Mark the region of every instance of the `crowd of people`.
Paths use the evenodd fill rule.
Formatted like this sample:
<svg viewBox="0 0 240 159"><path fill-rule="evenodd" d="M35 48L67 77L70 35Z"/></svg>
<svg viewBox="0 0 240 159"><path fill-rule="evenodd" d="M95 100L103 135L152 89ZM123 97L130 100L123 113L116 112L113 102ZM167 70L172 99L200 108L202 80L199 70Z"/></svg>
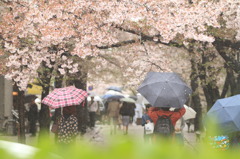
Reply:
<svg viewBox="0 0 240 159"><path fill-rule="evenodd" d="M180 108L160 107L153 107L149 104L146 104L143 110L143 114L141 120L144 131L143 135L145 143L153 143L158 141L156 140L166 139L170 139L173 141L183 145L184 141L183 130L186 124L188 127L188 132L190 132L189 128L192 121L183 119L183 115L185 114L186 110L184 107ZM87 101L88 119L88 126L90 129L94 129L96 125L96 122L100 122L102 124L110 124L110 134L114 135L121 130L124 135L128 135L129 125L131 124L135 124L134 118L136 109L136 104L134 103L122 101L120 99L116 99L106 100L104 104L104 112L102 109L100 112L100 103L97 99L96 101L94 96L90 96L90 100ZM55 113L52 117L53 122L51 130L55 134L56 142L60 143L69 144L74 142L77 135L79 131L78 129L77 106L69 106L66 107L55 109ZM227 149L231 146L233 147L239 146L240 140L240 136L238 132L228 135L224 135L218 136L208 137L209 141L214 148L223 149ZM38 113L38 106L33 99L28 105L27 117L28 121L28 131L32 136L36 136L37 131Z"/></svg>

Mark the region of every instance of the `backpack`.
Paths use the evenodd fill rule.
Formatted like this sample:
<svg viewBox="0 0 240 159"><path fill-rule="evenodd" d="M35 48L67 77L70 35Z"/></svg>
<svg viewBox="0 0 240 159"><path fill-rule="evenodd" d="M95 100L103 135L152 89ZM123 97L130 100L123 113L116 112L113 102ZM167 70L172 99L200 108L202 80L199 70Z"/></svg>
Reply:
<svg viewBox="0 0 240 159"><path fill-rule="evenodd" d="M170 116L162 115L163 116L158 116L157 122L156 123L154 127L154 134L161 136L171 136L174 132L174 127L171 120L171 114Z"/></svg>

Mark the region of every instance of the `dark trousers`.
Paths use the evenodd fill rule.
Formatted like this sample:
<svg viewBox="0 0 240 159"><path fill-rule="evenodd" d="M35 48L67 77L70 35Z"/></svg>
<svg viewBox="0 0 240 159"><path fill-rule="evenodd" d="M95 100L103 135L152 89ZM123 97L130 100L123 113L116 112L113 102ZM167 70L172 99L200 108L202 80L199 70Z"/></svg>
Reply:
<svg viewBox="0 0 240 159"><path fill-rule="evenodd" d="M95 126L96 114L96 112L89 112L90 124L90 126L91 128Z"/></svg>
<svg viewBox="0 0 240 159"><path fill-rule="evenodd" d="M30 121L29 124L29 131L34 137L36 134L37 129L36 126L36 121Z"/></svg>

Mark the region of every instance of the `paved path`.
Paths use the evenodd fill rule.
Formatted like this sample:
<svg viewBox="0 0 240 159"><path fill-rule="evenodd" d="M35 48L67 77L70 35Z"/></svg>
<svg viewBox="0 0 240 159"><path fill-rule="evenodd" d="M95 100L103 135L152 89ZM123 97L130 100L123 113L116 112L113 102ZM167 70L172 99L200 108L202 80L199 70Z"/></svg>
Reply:
<svg viewBox="0 0 240 159"><path fill-rule="evenodd" d="M79 138L76 140L82 140L82 139L86 140L90 142L99 143L101 144L105 142L105 143L111 138L110 131L110 126L108 125L96 125L96 128L92 130L90 129L88 129L86 134L82 137L84 138L77 137ZM137 140L139 142L144 143L143 136L143 127L138 125L130 125L129 128L128 136L132 138ZM195 143L196 145L196 140L195 133L188 133L187 130L187 125L184 130L185 144L187 146L191 148L194 148ZM28 134L26 134L26 144L31 145L33 146L37 144L37 137L30 137L30 135ZM0 136L0 141L1 139L10 141L17 142L18 140L17 136ZM117 134L117 136L124 136L123 133L124 132L120 129L118 129ZM51 132L51 139L54 143L54 136Z"/></svg>
<svg viewBox="0 0 240 159"><path fill-rule="evenodd" d="M84 135L84 138L90 141L95 142L105 142L110 135L110 129L109 125L97 125L95 129L96 130L88 130L89 132ZM139 142L144 143L143 133L143 127L138 125L130 125L129 127L128 136L132 138L137 140ZM184 140L185 145L189 147L194 149L195 146L197 142L196 141L196 136L194 132L192 132L188 133L187 130L187 126L186 126L183 132L184 132L184 134L185 142ZM120 128L117 132L117 135L122 136L120 135L124 136L123 133L123 132Z"/></svg>

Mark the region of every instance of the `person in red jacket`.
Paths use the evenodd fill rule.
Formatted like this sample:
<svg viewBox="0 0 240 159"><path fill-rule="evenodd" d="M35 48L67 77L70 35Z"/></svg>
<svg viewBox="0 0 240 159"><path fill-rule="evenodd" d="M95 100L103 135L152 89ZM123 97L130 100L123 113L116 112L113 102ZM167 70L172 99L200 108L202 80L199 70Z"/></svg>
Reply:
<svg viewBox="0 0 240 159"><path fill-rule="evenodd" d="M176 110L178 111L170 111L170 108L166 108L164 107L160 108L156 107L150 107L148 110L148 115L152 120L154 123L155 125L158 118L158 116L166 115L167 116L171 116L171 120L174 127L176 123L185 113L186 111L187 110L183 107L179 109Z"/></svg>
<svg viewBox="0 0 240 159"><path fill-rule="evenodd" d="M173 127L175 127L177 121L185 114L186 110L184 107L183 107L179 109L175 109L174 111L170 111L170 108L160 107L162 108L150 107L148 110L148 115L154 123L155 126L159 116L164 116L162 115L169 116L170 116L170 119L172 122ZM157 143L156 140L160 138L157 137L159 136L153 135L153 140L156 144ZM167 137L166 139L168 139Z"/></svg>

